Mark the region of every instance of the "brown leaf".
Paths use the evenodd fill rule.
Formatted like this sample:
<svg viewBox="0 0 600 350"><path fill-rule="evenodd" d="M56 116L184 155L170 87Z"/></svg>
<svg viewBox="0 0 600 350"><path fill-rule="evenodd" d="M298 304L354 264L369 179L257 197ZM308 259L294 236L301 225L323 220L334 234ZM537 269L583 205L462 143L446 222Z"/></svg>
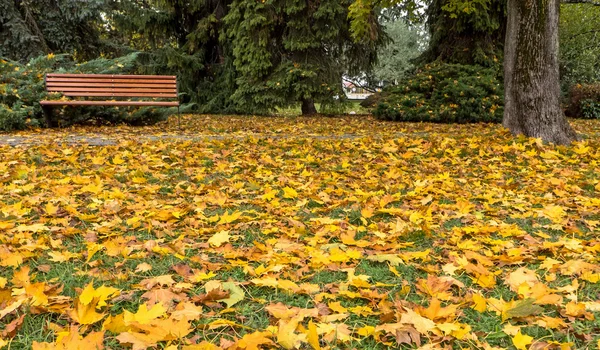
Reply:
<svg viewBox="0 0 600 350"><path fill-rule="evenodd" d="M50 271L51 270L51 266L49 265L38 265L36 268L38 271L46 273Z"/></svg>
<svg viewBox="0 0 600 350"><path fill-rule="evenodd" d="M143 294L141 298L148 300L148 305L153 305L157 303L161 303L166 306L169 307L173 306L176 302L183 301L187 300L187 296L183 294L178 294L173 292L169 289L161 288L156 288L158 289L153 289Z"/></svg>
<svg viewBox="0 0 600 350"><path fill-rule="evenodd" d="M177 273L179 275L187 279L190 277L194 275L194 274L191 268L187 265L182 264L178 264L171 267L171 269Z"/></svg>
<svg viewBox="0 0 600 350"><path fill-rule="evenodd" d="M215 302L216 301L228 298L230 293L226 291L219 288L211 289L208 293L198 295L192 298L192 301L196 303L201 303L209 307L213 308L217 308L222 307L220 304Z"/></svg>
<svg viewBox="0 0 600 350"><path fill-rule="evenodd" d="M11 322L7 325L6 326L2 332L1 337L4 338L13 338L16 334L16 332L20 329L22 325L24 320L25 314L22 314L22 315Z"/></svg>

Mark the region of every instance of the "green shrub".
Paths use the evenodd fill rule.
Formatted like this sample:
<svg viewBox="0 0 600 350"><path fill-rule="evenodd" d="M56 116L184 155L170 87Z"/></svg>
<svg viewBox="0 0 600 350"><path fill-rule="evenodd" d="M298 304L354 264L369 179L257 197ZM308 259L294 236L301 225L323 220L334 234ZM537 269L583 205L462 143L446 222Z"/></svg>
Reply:
<svg viewBox="0 0 600 350"><path fill-rule="evenodd" d="M581 103L582 114L583 118L588 119L600 119L600 101L596 100L586 99L588 100L582 100Z"/></svg>
<svg viewBox="0 0 600 350"><path fill-rule="evenodd" d="M423 67L413 75L403 80L396 86L385 88L378 98L379 102L373 114L381 119L397 121L451 123L501 122L503 114L503 88L499 75L499 69L477 66L453 64L434 63Z"/></svg>
<svg viewBox="0 0 600 350"><path fill-rule="evenodd" d="M569 105L566 111L567 116L575 118L594 119L600 119L600 83L595 83L593 84L578 84L572 87L570 92Z"/></svg>
<svg viewBox="0 0 600 350"><path fill-rule="evenodd" d="M22 129L29 127L38 127L47 126L39 101L45 99L55 100L63 97L58 93L48 94L45 90L44 79L45 73L75 73L118 74L135 74L139 72L137 53L129 55L113 59L102 58L79 64L73 61L69 55L52 55L38 57L25 64L0 59L0 131L6 131ZM177 109L143 107L139 108L129 107L87 107L57 106L52 109L53 122L62 126L83 123L106 123L149 124L164 119Z"/></svg>

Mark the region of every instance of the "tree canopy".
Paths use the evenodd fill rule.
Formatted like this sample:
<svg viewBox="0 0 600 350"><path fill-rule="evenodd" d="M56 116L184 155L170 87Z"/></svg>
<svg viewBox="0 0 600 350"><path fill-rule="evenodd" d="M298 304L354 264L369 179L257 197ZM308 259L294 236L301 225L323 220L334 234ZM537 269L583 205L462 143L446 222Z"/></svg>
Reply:
<svg viewBox="0 0 600 350"><path fill-rule="evenodd" d="M352 1L326 0L316 2L292 0L273 0L260 2L249 0L234 0L229 13L225 19L226 33L232 48L235 66L239 75L236 81L238 86L233 98L239 103L259 111L269 111L275 106L285 106L301 100L309 109L312 100L324 103L333 101L336 96L342 96L341 79L344 74L353 74L369 69L375 59L377 45L383 42L383 36L378 34L378 40L366 43L353 43L350 33L350 23L348 19L348 7ZM380 26L373 29L381 33Z"/></svg>
<svg viewBox="0 0 600 350"><path fill-rule="evenodd" d="M597 68L600 63L600 6L596 6L586 3L580 4L563 4L561 7L560 30L560 58L561 80L564 92L573 84L600 81L600 69Z"/></svg>

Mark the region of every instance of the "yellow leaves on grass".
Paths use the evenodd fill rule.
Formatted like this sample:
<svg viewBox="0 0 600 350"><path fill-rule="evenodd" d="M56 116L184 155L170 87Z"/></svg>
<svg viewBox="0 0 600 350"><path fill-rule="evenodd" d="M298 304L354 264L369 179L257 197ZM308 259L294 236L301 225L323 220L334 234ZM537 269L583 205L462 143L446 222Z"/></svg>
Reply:
<svg viewBox="0 0 600 350"><path fill-rule="evenodd" d="M140 349L319 349L387 347L392 348L593 348L599 339L581 330L594 329L600 309L599 286L600 174L600 143L593 137L569 147L553 147L532 139L512 137L499 127L486 125L389 124L368 119L330 118L326 119L183 116L190 132L154 127L79 128L14 135L28 145L0 148L0 345L27 349L23 339L35 339L34 348L50 349L114 347ZM600 132L597 122L577 122L580 130ZM31 333L31 324L43 324L44 328Z"/></svg>
<svg viewBox="0 0 600 350"><path fill-rule="evenodd" d="M84 289L77 299L74 309L70 311L69 316L75 321L83 325L92 324L98 322L106 315L95 311L107 305L106 300L119 294L119 290L111 287L102 286L95 290L91 281Z"/></svg>
<svg viewBox="0 0 600 350"><path fill-rule="evenodd" d="M104 332L91 332L85 336L80 335L76 327L72 327L68 330L62 331L57 333L57 338L55 343L39 342L34 341L32 345L32 350L86 350L95 349L100 350L104 349Z"/></svg>

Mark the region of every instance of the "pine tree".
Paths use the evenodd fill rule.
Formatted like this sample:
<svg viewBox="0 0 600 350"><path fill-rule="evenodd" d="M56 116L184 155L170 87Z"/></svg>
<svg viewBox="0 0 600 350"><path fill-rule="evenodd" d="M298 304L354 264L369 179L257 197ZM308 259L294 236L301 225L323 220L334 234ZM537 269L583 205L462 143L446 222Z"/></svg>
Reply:
<svg viewBox="0 0 600 350"><path fill-rule="evenodd" d="M237 104L264 113L271 112L276 106L288 106L301 102L303 114L316 114L314 102L331 103L336 97L343 96L341 88L342 76L368 69L375 60L377 46L383 40L377 40L367 43L354 43L350 34L350 23L348 19L348 7L352 4L352 0L266 0L262 1L250 0L234 0L225 19L226 38L233 51L234 65L238 72L236 92L232 97ZM375 30L382 31L378 26Z"/></svg>

